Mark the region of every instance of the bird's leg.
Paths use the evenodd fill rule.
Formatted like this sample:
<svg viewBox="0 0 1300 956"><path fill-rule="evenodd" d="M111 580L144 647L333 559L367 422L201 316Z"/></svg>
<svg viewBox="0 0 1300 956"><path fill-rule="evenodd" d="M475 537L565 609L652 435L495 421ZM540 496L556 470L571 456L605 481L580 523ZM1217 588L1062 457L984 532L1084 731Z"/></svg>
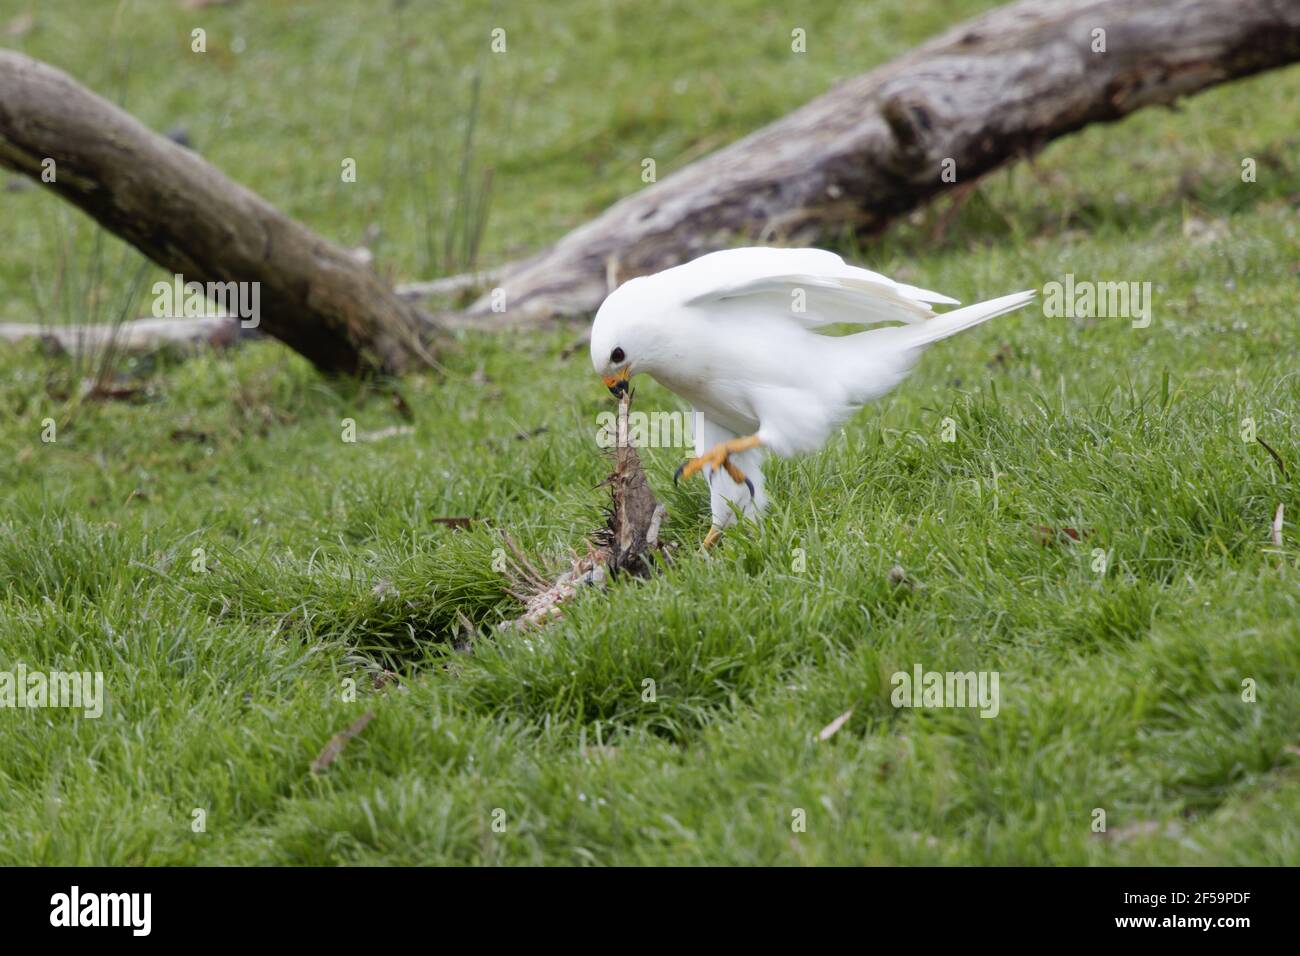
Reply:
<svg viewBox="0 0 1300 956"><path fill-rule="evenodd" d="M702 542L700 551L707 554L721 537L722 533L720 529L715 526L711 526Z"/></svg>
<svg viewBox="0 0 1300 956"><path fill-rule="evenodd" d="M701 456L691 459L680 466L674 476L674 482L683 477L688 478L698 472L706 465L724 469L736 484L744 483L749 489L750 495L754 495L754 488L752 483L740 468L730 461L730 455L760 446L761 442L757 434L721 442Z"/></svg>

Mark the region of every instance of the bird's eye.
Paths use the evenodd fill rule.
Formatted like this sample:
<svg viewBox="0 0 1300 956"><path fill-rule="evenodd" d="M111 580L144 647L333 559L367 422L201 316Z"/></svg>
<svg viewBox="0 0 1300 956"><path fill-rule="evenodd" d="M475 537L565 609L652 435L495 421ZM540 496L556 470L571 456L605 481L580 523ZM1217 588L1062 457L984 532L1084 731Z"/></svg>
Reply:
<svg viewBox="0 0 1300 956"><path fill-rule="evenodd" d="M620 348L615 348L612 352L610 358L612 363L620 363L624 361L625 357L624 351Z"/></svg>

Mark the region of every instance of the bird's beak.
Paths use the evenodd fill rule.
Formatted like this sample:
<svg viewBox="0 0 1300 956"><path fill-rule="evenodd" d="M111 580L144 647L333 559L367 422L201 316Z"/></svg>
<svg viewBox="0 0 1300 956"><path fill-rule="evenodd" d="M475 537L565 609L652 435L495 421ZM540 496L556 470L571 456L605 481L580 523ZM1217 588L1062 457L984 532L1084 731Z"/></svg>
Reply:
<svg viewBox="0 0 1300 956"><path fill-rule="evenodd" d="M625 364L615 375L603 377L604 384L615 397L621 398L628 391L629 366Z"/></svg>

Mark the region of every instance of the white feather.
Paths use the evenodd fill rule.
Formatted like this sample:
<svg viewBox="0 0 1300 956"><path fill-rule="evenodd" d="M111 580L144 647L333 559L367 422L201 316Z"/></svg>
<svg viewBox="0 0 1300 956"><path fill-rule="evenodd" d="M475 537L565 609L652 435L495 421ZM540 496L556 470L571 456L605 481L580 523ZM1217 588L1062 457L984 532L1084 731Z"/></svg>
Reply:
<svg viewBox="0 0 1300 956"><path fill-rule="evenodd" d="M882 275L846 264L839 256L823 250L750 248L713 253L658 275L671 282L685 295L684 304L715 313L729 307L751 311L761 308L783 312L793 320L813 328L834 324L870 325L888 322L918 323L934 315L930 303L958 304L956 300L938 293L895 282Z"/></svg>

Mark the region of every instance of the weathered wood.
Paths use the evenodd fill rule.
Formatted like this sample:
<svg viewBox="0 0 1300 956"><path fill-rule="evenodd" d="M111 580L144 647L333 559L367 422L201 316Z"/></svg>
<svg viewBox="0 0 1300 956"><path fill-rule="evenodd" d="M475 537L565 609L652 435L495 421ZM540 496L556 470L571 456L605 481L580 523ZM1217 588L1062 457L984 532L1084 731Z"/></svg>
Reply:
<svg viewBox="0 0 1300 956"><path fill-rule="evenodd" d="M615 284L744 241L805 245L836 238L848 227L867 234L946 189L964 184L1017 157L1031 155L1049 141L1093 123L1114 121L1147 105L1165 104L1223 82L1300 60L1300 1L1278 0L1023 0L979 16L890 63L843 84L778 121L623 200L535 257L503 268L498 282L507 310L494 313L490 293L477 300L463 316L487 327L590 314ZM955 184L942 178L944 159L954 162ZM1095 30L1105 30L1105 52L1094 52Z"/></svg>
<svg viewBox="0 0 1300 956"><path fill-rule="evenodd" d="M167 349L188 352L206 348L222 349L231 346L245 334L237 318L216 316L196 318L143 318L122 323L64 324L0 323L0 342L18 343L37 339L60 353L87 355L99 354L110 348L121 354L146 354Z"/></svg>
<svg viewBox="0 0 1300 956"><path fill-rule="evenodd" d="M405 299L419 300L433 296L451 296L467 293L477 293L490 286L496 281L496 273L489 271L460 274L429 281L400 283L394 289L396 294Z"/></svg>
<svg viewBox="0 0 1300 956"><path fill-rule="evenodd" d="M260 328L302 354L324 371L398 373L430 358L426 340L433 327L414 305L397 296L357 258L288 217L254 193L232 181L197 154L151 131L131 116L85 88L60 70L15 52L0 49L0 163L41 182L46 160L54 160L54 182L43 183L186 282L260 282Z"/></svg>

